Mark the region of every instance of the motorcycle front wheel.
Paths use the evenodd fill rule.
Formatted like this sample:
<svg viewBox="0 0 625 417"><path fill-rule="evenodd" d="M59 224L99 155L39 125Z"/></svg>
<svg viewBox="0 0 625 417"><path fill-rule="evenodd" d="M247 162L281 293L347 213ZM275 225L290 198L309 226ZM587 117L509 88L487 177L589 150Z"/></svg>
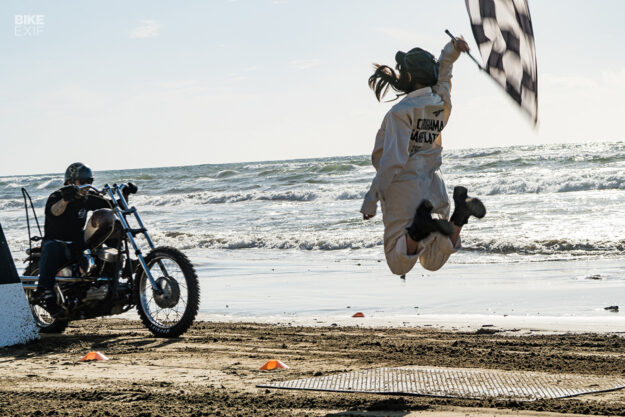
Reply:
<svg viewBox="0 0 625 417"><path fill-rule="evenodd" d="M157 337L178 337L188 329L196 317L199 307L200 291L197 275L193 266L186 256L177 249L170 247L156 247L144 258L150 273L161 291L155 291L143 268L139 264L133 288L138 312L144 325Z"/></svg>
<svg viewBox="0 0 625 417"><path fill-rule="evenodd" d="M31 300L32 296L32 290L27 290L26 293L34 319L41 333L61 333L65 330L69 323L69 320L56 319L51 316L42 306L37 303L35 303ZM35 263L27 266L24 272L24 276L39 276L39 271L38 267Z"/></svg>

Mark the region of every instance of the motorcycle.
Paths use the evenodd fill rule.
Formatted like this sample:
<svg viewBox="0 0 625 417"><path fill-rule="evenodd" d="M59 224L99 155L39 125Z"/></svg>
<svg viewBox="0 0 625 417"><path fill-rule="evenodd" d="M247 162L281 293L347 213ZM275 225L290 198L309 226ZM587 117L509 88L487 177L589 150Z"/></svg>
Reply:
<svg viewBox="0 0 625 417"><path fill-rule="evenodd" d="M122 191L127 185L107 185L99 190L90 185L78 186L106 197L113 208L95 210L86 224L84 232L87 249L79 256L58 270L54 287L58 304L65 310L65 314L55 318L46 311L37 287L41 247L33 247L32 242L41 241L41 230L32 201L26 190L22 188L26 212L29 241L24 276L20 277L36 323L42 333L62 333L70 321L124 313L136 307L143 324L157 337L177 337L183 334L192 324L198 312L200 292L198 278L193 265L185 255L176 248L164 246L155 246L135 207L129 207ZM40 235L32 237L27 197ZM143 236L150 249L145 257L137 243L137 236ZM131 227L129 219L133 218L138 227Z"/></svg>

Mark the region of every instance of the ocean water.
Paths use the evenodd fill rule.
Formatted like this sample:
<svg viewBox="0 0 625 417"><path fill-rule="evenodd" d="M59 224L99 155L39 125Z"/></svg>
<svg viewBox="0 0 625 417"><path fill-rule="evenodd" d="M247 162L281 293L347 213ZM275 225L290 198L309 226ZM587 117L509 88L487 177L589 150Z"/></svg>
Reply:
<svg viewBox="0 0 625 417"><path fill-rule="evenodd" d="M463 231L463 247L440 272L428 273L417 266L404 282L387 271L383 256L381 214L365 222L358 211L374 173L368 156L357 156L110 171L95 171L95 185L134 181L141 191L130 200L138 209L156 244L176 246L186 252L197 266L203 287L202 311L238 314L310 314L343 309L350 303L381 312L414 311L414 303L396 301L412 294L415 302L429 287L428 300L434 300L425 312L486 313L506 304L506 293L513 299L526 288L530 300L519 311L525 315L547 310L551 314L575 314L581 311L603 314L601 304L619 301L625 294L625 263L621 262L625 245L625 142L506 147L444 151L442 172L450 194L456 184L468 186L470 195L480 196L489 210L484 220L471 220ZM28 243L21 187L28 188L42 222L46 197L62 185L62 174L53 174L0 177L0 220L19 268ZM365 296L349 301L355 287L373 292L397 287L397 297L387 294L375 303ZM468 276L481 275L482 292L466 297L463 288ZM568 296L541 299L541 290L556 284ZM323 282L324 291L314 296L316 282ZM501 301L491 302L490 287ZM579 291L580 301L567 292ZM450 297L461 297L451 304ZM540 308L544 301L550 308Z"/></svg>

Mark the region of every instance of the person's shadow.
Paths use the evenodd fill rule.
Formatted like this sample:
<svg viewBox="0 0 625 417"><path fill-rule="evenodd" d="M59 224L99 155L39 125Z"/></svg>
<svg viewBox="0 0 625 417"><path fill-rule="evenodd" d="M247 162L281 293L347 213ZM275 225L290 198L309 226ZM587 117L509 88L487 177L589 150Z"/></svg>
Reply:
<svg viewBox="0 0 625 417"><path fill-rule="evenodd" d="M331 413L324 415L327 417L397 417L405 416L414 411L422 411L428 409L429 405L416 405L406 403L405 399L401 397L397 397L393 398L389 398L377 401L365 407L364 410L351 410L335 413Z"/></svg>

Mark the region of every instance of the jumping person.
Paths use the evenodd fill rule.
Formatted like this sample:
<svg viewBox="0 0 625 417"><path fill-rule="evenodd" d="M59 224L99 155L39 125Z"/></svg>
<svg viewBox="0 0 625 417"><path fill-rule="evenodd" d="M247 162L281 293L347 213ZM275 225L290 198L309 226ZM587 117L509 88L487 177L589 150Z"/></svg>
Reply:
<svg viewBox="0 0 625 417"><path fill-rule="evenodd" d="M365 221L376 215L377 200L381 204L384 226L384 249L388 266L394 274L403 275L410 271L418 260L425 269L433 271L440 269L448 259L461 246L460 231L471 215L482 219L486 213L485 207L478 198L468 198L466 187L456 186L453 192L454 212L448 222L450 207L446 188L439 169L442 162L442 143L441 132L446 125L451 111L451 76L453 64L460 54L469 50L468 44L461 38L446 45L437 62L432 54L420 48L415 48L406 53L400 51L396 53L396 71L389 66L374 64L375 71L368 81L379 102L385 96L389 87L405 97L387 113L377 134L372 155L372 163L377 172L365 197L361 210Z"/></svg>
<svg viewBox="0 0 625 417"><path fill-rule="evenodd" d="M63 309L58 305L54 287L57 270L77 257L86 249L83 232L88 211L103 208L111 208L111 204L105 198L78 186L93 183L93 174L91 168L79 162L72 164L66 169L64 186L50 195L45 205L45 223L39 263L39 278L37 291L41 295L46 309L52 317L58 317L63 313ZM123 189L126 200L130 193L137 193L137 188L134 184L130 183Z"/></svg>

